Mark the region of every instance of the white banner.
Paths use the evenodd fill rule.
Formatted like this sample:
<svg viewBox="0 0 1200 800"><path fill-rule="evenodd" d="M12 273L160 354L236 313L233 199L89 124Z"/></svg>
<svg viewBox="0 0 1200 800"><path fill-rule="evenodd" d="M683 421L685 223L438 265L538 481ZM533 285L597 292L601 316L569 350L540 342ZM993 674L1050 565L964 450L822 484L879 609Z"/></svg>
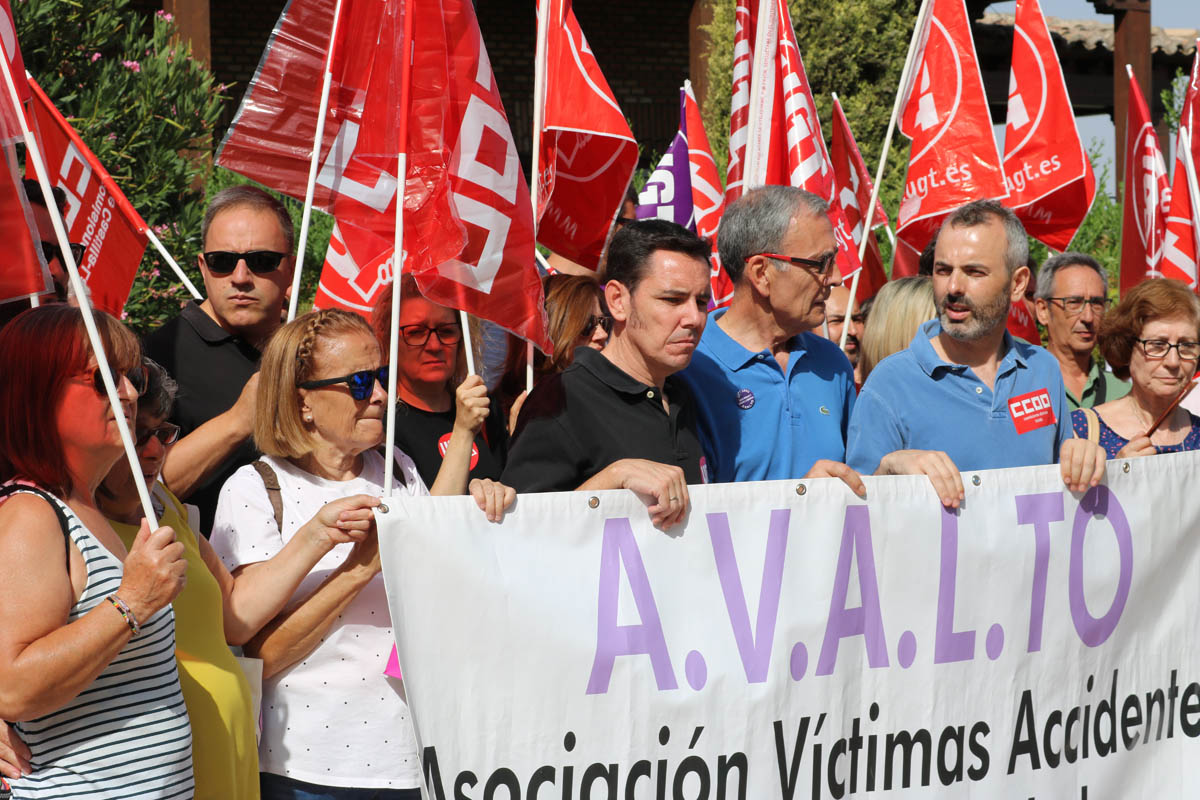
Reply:
<svg viewBox="0 0 1200 800"><path fill-rule="evenodd" d="M650 527L644 505L630 492L524 494L502 524L490 526L468 498L399 500L379 516L384 568L406 689L423 751L428 796L440 800L695 800L879 796L891 798L1179 798L1200 796L1200 650L1195 632L1200 616L1200 494L1193 494L1200 453L1111 462L1104 484L1079 497L1064 490L1056 467L964 473L967 499L958 513L944 513L925 477L870 478L865 502L834 479L690 487L692 506L686 526L664 533Z"/></svg>

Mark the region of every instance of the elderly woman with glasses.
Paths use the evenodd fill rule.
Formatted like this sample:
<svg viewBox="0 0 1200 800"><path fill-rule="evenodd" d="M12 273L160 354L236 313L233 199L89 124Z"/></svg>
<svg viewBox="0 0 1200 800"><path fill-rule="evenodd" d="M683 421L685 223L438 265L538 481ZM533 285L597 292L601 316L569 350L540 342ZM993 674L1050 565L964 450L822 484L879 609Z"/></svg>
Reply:
<svg viewBox="0 0 1200 800"><path fill-rule="evenodd" d="M132 333L106 314L96 313L96 325L113 370L120 403L115 409L107 397L79 308L53 304L25 311L0 331L0 480L8 481L0 491L0 719L9 720L24 743L0 753L22 775L11 784L14 798L110 797L191 798L193 784L190 728L174 657L176 626L171 603L185 583L184 548L168 525L152 530L145 519L128 547L113 531L97 504L97 486L124 453L116 415L123 415L132 427L139 392L146 388L139 345Z"/></svg>
<svg viewBox="0 0 1200 800"><path fill-rule="evenodd" d="M508 434L501 414L492 413L492 403L482 377L467 374L463 334L457 311L424 299L411 275L401 277L400 340L396 365L397 401L396 435L393 444L412 458L423 481L432 487L444 463L450 463L455 474L459 463L466 464L469 479L499 479L507 457ZM372 314L372 325L382 352L389 350L392 293L389 285Z"/></svg>
<svg viewBox="0 0 1200 800"><path fill-rule="evenodd" d="M1132 381L1128 395L1093 408L1072 411L1072 422L1077 436L1095 441L1105 448L1109 458L1141 456L1200 449L1200 419L1175 403L1196 372L1200 353L1200 298L1181 282L1169 279L1155 279L1142 282L1127 293L1115 309L1107 313L1100 328L1099 349L1118 377Z"/></svg>
<svg viewBox="0 0 1200 800"><path fill-rule="evenodd" d="M385 457L396 461L392 492L412 497L430 494L410 457L392 448L383 448L387 370L373 330L363 318L342 310L310 312L281 328L268 343L262 357L254 427L254 442L265 457L238 470L222 488L212 539L214 549L238 581L271 569L271 559L297 539L317 530L341 531L359 541L333 546L304 579L278 616L247 644L246 653L263 658L262 742L259 750L263 798L419 798L421 766L400 680L384 675L394 644L372 513L384 493ZM498 519L514 498L512 491L490 481L470 480L470 492L490 519ZM432 487L432 494L461 494L468 485L465 460L448 461Z"/></svg>

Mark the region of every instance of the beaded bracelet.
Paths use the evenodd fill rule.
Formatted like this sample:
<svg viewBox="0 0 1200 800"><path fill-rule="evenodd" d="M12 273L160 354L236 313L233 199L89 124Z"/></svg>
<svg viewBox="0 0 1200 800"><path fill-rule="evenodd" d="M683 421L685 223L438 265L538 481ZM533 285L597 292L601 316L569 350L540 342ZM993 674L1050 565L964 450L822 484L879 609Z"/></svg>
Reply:
<svg viewBox="0 0 1200 800"><path fill-rule="evenodd" d="M135 637L140 632L140 626L136 618L126 603L120 598L116 594L110 595L106 598L121 615Z"/></svg>

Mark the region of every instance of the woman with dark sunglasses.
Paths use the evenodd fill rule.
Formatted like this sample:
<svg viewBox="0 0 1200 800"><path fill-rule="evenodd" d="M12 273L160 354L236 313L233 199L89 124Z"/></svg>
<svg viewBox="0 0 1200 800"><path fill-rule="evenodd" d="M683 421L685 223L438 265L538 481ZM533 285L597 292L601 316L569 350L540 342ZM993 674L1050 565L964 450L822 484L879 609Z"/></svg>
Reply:
<svg viewBox="0 0 1200 800"><path fill-rule="evenodd" d="M419 798L420 762L400 681L384 674L394 642L382 576L372 510L384 492L385 456L397 461L393 491L402 497L430 494L410 457L391 447L381 452L387 399L382 353L371 327L360 317L341 310L308 313L281 328L266 346L261 363L253 438L264 459L236 471L222 489L212 536L212 546L238 582L270 570L273 557L299 537L324 529L356 540L330 548L289 599L285 609L246 645L246 653L263 658L262 744L259 752L263 798L333 798L351 795L350 790L373 790L378 798ZM471 480L468 489L490 520L498 519L514 498L512 490L490 481ZM462 494L468 487L465 459L449 460L432 486L432 494Z"/></svg>
<svg viewBox="0 0 1200 800"><path fill-rule="evenodd" d="M58 303L29 310L16 317L0 334L0 478L7 481L0 499L0 719L10 720L23 742L15 765L22 776L12 782L14 798L135 796L141 798L191 797L193 784L190 729L174 658L176 623L171 603L185 584L184 547L167 525L152 532L144 519L129 547L118 538L97 505L96 488L123 452L116 414L132 422L138 400L133 378L140 372L141 351L135 337L112 317L97 311L96 323L113 369L121 404L116 410L95 385L97 361L89 346L80 310ZM135 785L128 772L130 763L137 764Z"/></svg>

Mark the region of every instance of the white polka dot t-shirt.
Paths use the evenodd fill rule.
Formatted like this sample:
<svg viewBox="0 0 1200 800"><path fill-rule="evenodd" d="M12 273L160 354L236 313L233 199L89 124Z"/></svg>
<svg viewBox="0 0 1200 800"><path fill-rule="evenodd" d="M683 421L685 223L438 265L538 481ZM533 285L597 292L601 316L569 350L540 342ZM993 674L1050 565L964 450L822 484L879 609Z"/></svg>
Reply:
<svg viewBox="0 0 1200 800"><path fill-rule="evenodd" d="M416 788L422 781L415 740L400 681L383 675L394 641L382 573L368 584L335 622L315 650L304 659L263 683L260 770L319 785L368 788ZM279 531L263 481L251 465L243 466L232 475L221 490L210 543L229 569L271 558L326 502L356 494L381 496L385 461L376 451L366 451L362 473L353 480L341 482L318 478L281 459L263 457L279 478L283 511L283 532ZM312 593L350 554L353 544L341 544L332 549L305 578L290 602L295 605ZM400 452L396 460L406 485L396 484L395 494L416 496L429 494L410 458Z"/></svg>

